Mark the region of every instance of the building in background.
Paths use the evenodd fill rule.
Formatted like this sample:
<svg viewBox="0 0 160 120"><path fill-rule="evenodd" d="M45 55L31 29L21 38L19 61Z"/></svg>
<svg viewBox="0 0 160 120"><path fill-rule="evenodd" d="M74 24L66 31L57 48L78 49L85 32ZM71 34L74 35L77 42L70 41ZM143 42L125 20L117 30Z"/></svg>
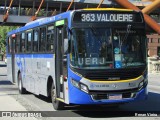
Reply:
<svg viewBox="0 0 160 120"><path fill-rule="evenodd" d="M148 55L149 57L158 56L160 57L160 35L157 34L149 28L149 31L147 28L147 32L148 46ZM154 0L128 0L131 2L136 6L137 6L142 9L146 6L150 5L153 1ZM160 6L159 4L159 8L158 8L150 13L149 15L158 23L160 23Z"/></svg>
<svg viewBox="0 0 160 120"><path fill-rule="evenodd" d="M151 35L147 35L148 41L148 54L150 57L153 56L159 56L160 58L160 35L156 34L149 34Z"/></svg>

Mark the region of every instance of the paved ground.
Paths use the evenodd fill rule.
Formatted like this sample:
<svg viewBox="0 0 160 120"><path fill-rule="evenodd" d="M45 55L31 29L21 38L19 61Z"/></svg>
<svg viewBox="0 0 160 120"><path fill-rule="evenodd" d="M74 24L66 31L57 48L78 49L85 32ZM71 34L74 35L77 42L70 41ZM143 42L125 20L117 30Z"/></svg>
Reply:
<svg viewBox="0 0 160 120"><path fill-rule="evenodd" d="M2 61L0 61L0 104L1 102L0 107L0 111L1 111L3 112L0 112L0 116L4 116L2 117L0 117L0 120L22 120L22 118L20 117L15 117L11 118L9 117L5 117L6 113L4 111L26 111L27 113L27 109L17 101L17 99L14 99L16 98L11 96L17 96L18 99L18 96L17 86L13 84L6 79L7 78L7 74L5 73L7 73L6 64ZM23 117L23 120L36 120L36 118L34 117ZM12 114L15 116L16 116L16 114ZM7 114L10 115L10 113ZM15 92L12 91L17 91Z"/></svg>

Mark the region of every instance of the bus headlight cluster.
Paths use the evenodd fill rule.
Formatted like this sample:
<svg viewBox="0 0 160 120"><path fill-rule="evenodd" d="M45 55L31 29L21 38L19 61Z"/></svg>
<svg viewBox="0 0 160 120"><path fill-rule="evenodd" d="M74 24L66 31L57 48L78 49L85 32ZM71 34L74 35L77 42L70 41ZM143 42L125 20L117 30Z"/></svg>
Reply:
<svg viewBox="0 0 160 120"><path fill-rule="evenodd" d="M148 84L148 75L146 71L143 76L144 76L144 85Z"/></svg>
<svg viewBox="0 0 160 120"><path fill-rule="evenodd" d="M144 84L147 84L148 82L148 78L145 78L144 80Z"/></svg>
<svg viewBox="0 0 160 120"><path fill-rule="evenodd" d="M73 79L71 79L71 83L74 84L72 85L83 91L87 93L88 93L88 87L85 85Z"/></svg>
<svg viewBox="0 0 160 120"><path fill-rule="evenodd" d="M144 85L145 86L147 84L148 80L146 77L144 80L139 83L139 89L142 89Z"/></svg>
<svg viewBox="0 0 160 120"><path fill-rule="evenodd" d="M139 83L139 89L141 89L143 87L144 83L143 81Z"/></svg>
<svg viewBox="0 0 160 120"><path fill-rule="evenodd" d="M76 80L71 79L71 82L75 87L79 88L79 82L75 81Z"/></svg>
<svg viewBox="0 0 160 120"><path fill-rule="evenodd" d="M82 84L80 84L80 86L81 90L87 93L88 93L88 89L86 85Z"/></svg>
<svg viewBox="0 0 160 120"><path fill-rule="evenodd" d="M140 90L147 85L148 81L148 76L146 71L143 76L143 81L140 82L138 88L139 86L139 90Z"/></svg>

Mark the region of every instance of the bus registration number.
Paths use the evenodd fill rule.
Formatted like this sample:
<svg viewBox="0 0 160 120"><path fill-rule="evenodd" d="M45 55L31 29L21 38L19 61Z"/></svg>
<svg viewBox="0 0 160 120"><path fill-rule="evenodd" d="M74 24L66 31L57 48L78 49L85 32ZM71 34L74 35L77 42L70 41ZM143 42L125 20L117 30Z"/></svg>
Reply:
<svg viewBox="0 0 160 120"><path fill-rule="evenodd" d="M118 100L122 99L122 94L109 94L109 100Z"/></svg>

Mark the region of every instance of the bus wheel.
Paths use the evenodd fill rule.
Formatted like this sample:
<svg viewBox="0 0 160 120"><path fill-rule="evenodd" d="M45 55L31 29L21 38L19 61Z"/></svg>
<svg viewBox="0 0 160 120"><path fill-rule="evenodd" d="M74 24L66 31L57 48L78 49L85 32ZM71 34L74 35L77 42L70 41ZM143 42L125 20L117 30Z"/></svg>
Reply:
<svg viewBox="0 0 160 120"><path fill-rule="evenodd" d="M23 87L22 79L21 74L20 72L18 75L18 85L19 93L21 94L25 94L26 93L26 89L24 88Z"/></svg>
<svg viewBox="0 0 160 120"><path fill-rule="evenodd" d="M64 107L64 103L63 103L60 101L56 99L56 97L57 99L56 90L53 84L52 83L51 94L51 98L53 106L55 110L62 110Z"/></svg>

